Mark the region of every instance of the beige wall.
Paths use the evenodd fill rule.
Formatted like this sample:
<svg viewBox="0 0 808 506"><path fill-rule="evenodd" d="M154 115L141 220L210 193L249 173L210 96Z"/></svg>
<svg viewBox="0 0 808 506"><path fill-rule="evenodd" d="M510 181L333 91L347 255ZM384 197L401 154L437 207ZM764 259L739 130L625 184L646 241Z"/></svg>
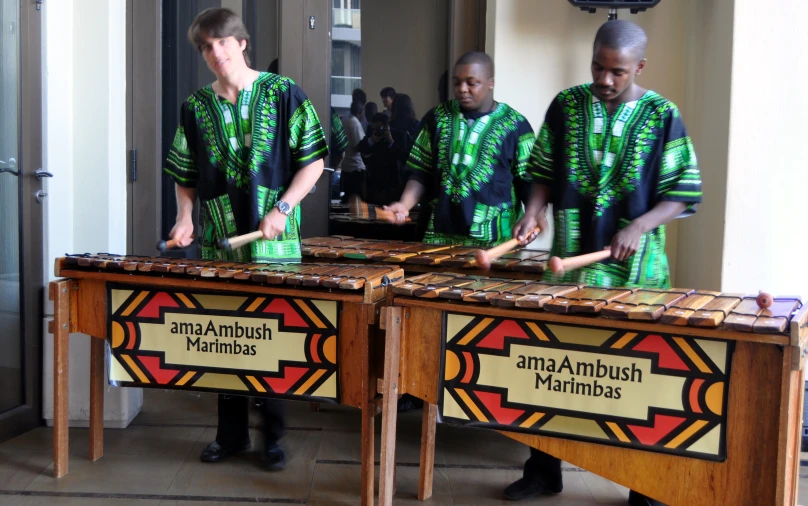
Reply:
<svg viewBox="0 0 808 506"><path fill-rule="evenodd" d="M703 182L704 200L696 215L680 222L677 249L678 270L675 281L677 285L716 290L722 289L722 253L724 249L724 226L726 218L729 130L733 30L733 11L735 0L713 0L709 2L688 0L688 22L686 26L686 94L682 111L695 144Z"/></svg>
<svg viewBox="0 0 808 506"><path fill-rule="evenodd" d="M421 116L438 103L438 82L442 73L447 70L448 58L448 0L410 0L406 1L374 0L363 0L361 14L361 39L362 87L368 95L368 101L374 101L383 109L379 93L383 87L392 86L399 92L409 94L413 99L417 117Z"/></svg>
<svg viewBox="0 0 808 506"><path fill-rule="evenodd" d="M591 15L573 7L566 2L538 2L534 0L488 0L486 51L496 60L496 99L509 104L526 116L535 130L540 129L547 107L558 92L569 87L591 81L590 65L593 39L598 27L608 18L604 10ZM666 1L650 11L633 15L621 10L620 17L639 23L649 33L648 64L638 83L654 90L681 106L686 125L692 124L686 109L686 41L688 14L688 1ZM675 276L677 266L678 222L669 225L668 251L672 270ZM552 229L534 243L534 247L549 248L552 238ZM701 152L701 142L696 141L697 152Z"/></svg>
<svg viewBox="0 0 808 506"><path fill-rule="evenodd" d="M805 52L808 47L808 32L803 25L808 17L808 4L802 0L785 0L781 2L767 2L764 7L754 0L735 0L730 132L725 238L723 252L723 289L742 291L764 289L777 294L801 294L808 297L808 235L803 224L808 176L804 153L808 132L805 116L808 111L808 98L801 88L808 76L804 65Z"/></svg>

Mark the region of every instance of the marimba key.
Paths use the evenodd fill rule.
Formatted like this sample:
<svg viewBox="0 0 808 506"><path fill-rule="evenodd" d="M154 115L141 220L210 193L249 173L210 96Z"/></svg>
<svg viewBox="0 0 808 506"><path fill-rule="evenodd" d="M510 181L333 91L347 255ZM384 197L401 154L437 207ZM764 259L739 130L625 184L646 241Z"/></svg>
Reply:
<svg viewBox="0 0 808 506"><path fill-rule="evenodd" d="M461 276L460 274L448 273L427 273L407 279L406 278L403 282L395 284L392 288L392 292L397 295L412 296L415 290L429 284L435 284L447 281Z"/></svg>
<svg viewBox="0 0 808 506"><path fill-rule="evenodd" d="M549 257L549 252L540 250L528 250L518 250L505 254L491 262L491 267L500 270L511 270L511 267L525 261L531 260L546 261Z"/></svg>
<svg viewBox="0 0 808 506"><path fill-rule="evenodd" d="M450 249L447 253L450 254L450 258L445 259L440 262L441 267L442 266L453 268L471 268L477 266L475 255L479 248L471 248L465 247L463 248L457 247Z"/></svg>
<svg viewBox="0 0 808 506"><path fill-rule="evenodd" d="M803 305L799 297L787 298L779 297L774 299L772 305L763 311L758 317L752 329L754 333L781 333L785 331L789 323L791 315Z"/></svg>
<svg viewBox="0 0 808 506"><path fill-rule="evenodd" d="M620 319L657 320L669 306L685 298L692 290L671 290L641 289L615 302L610 303L601 310L601 314L606 317Z"/></svg>
<svg viewBox="0 0 808 506"><path fill-rule="evenodd" d="M723 294L723 293L692 314L688 319L688 325L693 326L714 328L720 325L724 320L731 310L735 308L744 298L746 294Z"/></svg>
<svg viewBox="0 0 808 506"><path fill-rule="evenodd" d="M446 250L452 247L452 245L439 245L419 244L411 249L410 248L402 249L402 251L395 251L374 255L372 259L375 261L380 261L392 263L403 263L422 254L429 254Z"/></svg>
<svg viewBox="0 0 808 506"><path fill-rule="evenodd" d="M555 285L555 284L541 290L541 293L533 293L519 297L516 301L516 307L536 309L543 309L544 305L558 297L562 297L581 289L584 286L571 284L563 284Z"/></svg>
<svg viewBox="0 0 808 506"><path fill-rule="evenodd" d="M308 278L315 275L310 273L295 273L285 278L284 283L290 285L295 286L304 285L304 281ZM334 265L336 266L325 267L321 270L316 271L316 275L320 278L343 271L345 270L345 266ZM319 279L314 281L313 286L319 286Z"/></svg>
<svg viewBox="0 0 808 506"><path fill-rule="evenodd" d="M700 309L713 300L713 299L721 294L720 292L702 291L697 291L679 302L674 304L664 312L660 318L661 323L683 326L687 326L689 317L696 311Z"/></svg>
<svg viewBox="0 0 808 506"><path fill-rule="evenodd" d="M499 286L508 282L510 280L497 278L479 278L473 283L462 286L453 286L439 294L439 298L451 300L461 300L466 296L478 291L485 291Z"/></svg>
<svg viewBox="0 0 808 506"><path fill-rule="evenodd" d="M462 301L467 302L486 303L492 298L501 294L512 291L531 283L528 281L512 281L489 289L479 291L463 296Z"/></svg>
<svg viewBox="0 0 808 506"><path fill-rule="evenodd" d="M618 289L586 287L571 293L563 297L544 304L544 309L552 312L561 314L570 313L597 313L604 307L611 302L632 293L633 289Z"/></svg>
<svg viewBox="0 0 808 506"><path fill-rule="evenodd" d="M461 276L446 281L434 284L430 284L413 290L413 296L424 298L437 298L441 293L450 289L451 288L458 288L472 284L479 280L479 277L465 276Z"/></svg>
<svg viewBox="0 0 808 506"><path fill-rule="evenodd" d="M341 272L325 276L320 282L321 286L328 288L338 288L348 280L362 280L361 284L364 285L364 277L371 276L377 272L374 267L360 266L350 266L349 268ZM355 282L349 285L357 288L359 283ZM347 283L345 286L349 286Z"/></svg>
<svg viewBox="0 0 808 506"><path fill-rule="evenodd" d="M538 282L534 282L515 289L510 291L501 293L489 299L489 302L493 305L501 307L515 307L517 300L526 295L536 295L540 294L542 290L549 289L552 285Z"/></svg>
<svg viewBox="0 0 808 506"><path fill-rule="evenodd" d="M338 287L341 289L349 289L354 290L362 288L368 284L373 288L381 286L385 277L388 277L388 284L389 282L389 276L387 276L389 271L381 269L377 267L371 267L365 273L355 272L339 281Z"/></svg>

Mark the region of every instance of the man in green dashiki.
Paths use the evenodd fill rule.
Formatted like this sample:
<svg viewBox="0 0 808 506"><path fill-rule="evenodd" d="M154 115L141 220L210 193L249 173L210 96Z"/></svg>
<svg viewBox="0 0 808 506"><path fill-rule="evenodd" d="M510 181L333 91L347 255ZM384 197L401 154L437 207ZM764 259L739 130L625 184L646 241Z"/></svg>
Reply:
<svg viewBox="0 0 808 506"><path fill-rule="evenodd" d="M322 128L311 102L291 79L271 73L260 73L248 67L249 35L240 18L228 9L212 8L199 13L189 29L189 39L202 55L216 80L187 99L182 106L180 123L164 169L175 181L178 206L177 222L170 234L183 248L193 241L192 211L198 196L202 209L202 253L204 258L223 258L246 262L267 262L300 258L300 211L298 205L323 172L323 160L328 151ZM219 395L217 438L202 451L201 460L213 464L251 447L249 424L249 397L237 395ZM284 404L280 399L266 398L262 404L265 440L261 458L268 471L284 469L286 461L284 452L277 442L285 432ZM217 239L257 231L262 232L264 238L230 253L215 249Z"/></svg>
<svg viewBox="0 0 808 506"><path fill-rule="evenodd" d="M700 175L694 150L676 106L661 96L636 84L635 79L644 69L647 38L641 27L629 22L613 20L602 25L595 39L592 64L593 83L568 89L560 93L551 104L533 150L530 169L541 190L541 204L552 202L555 224L552 253L563 258L592 252L611 246L612 260L567 273L562 278L547 273L544 278L607 287L618 286L670 289L668 264L665 252L665 223L693 213L702 196ZM559 493L562 489L561 460L533 448L526 464L523 477L505 489L506 499L517 500L544 493ZM629 494L629 504L646 506L662 504L633 491Z"/></svg>
<svg viewBox="0 0 808 506"><path fill-rule="evenodd" d="M226 259L245 262L265 262L300 259L300 209L297 205L321 174L328 147L316 111L304 92L289 78L269 73L258 73L245 65L244 85L228 90L217 73L217 81L193 94L182 104L180 122L164 170L176 181L179 212L173 238L180 229L187 231L193 205L188 190L194 190L201 204L202 256L206 259ZM260 229L266 233L264 238L231 252L215 248L217 239L245 234ZM190 233L180 235L190 243ZM234 58L227 61L231 66Z"/></svg>
<svg viewBox="0 0 808 506"><path fill-rule="evenodd" d="M423 242L489 247L517 236L524 244L533 240L539 211L537 204L538 194L528 169L529 156L535 139L530 123L518 112L506 104L494 102L494 65L489 56L481 52L470 52L460 58L455 65L453 78L455 99L437 106L426 114L408 160L408 181L400 200L385 207L393 212L392 222L403 223L410 210L425 196L431 204L428 210L431 214ZM522 214L522 202L526 210Z"/></svg>

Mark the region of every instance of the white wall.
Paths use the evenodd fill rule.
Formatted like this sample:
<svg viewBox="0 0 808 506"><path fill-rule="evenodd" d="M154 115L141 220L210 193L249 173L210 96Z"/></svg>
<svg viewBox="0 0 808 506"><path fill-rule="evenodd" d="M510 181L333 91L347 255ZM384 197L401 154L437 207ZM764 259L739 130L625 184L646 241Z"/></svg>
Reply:
<svg viewBox="0 0 808 506"><path fill-rule="evenodd" d="M808 15L808 4L801 0L767 2L765 8L753 0L735 0L730 133L725 237L723 253L723 289L737 291L767 290L775 294L801 294L808 298L808 238L801 223L805 215L805 193L808 186L808 171L803 154L808 136L808 124L805 119L808 108L808 96L799 88L808 76L803 57L808 47L808 32L804 25Z"/></svg>
<svg viewBox="0 0 808 506"><path fill-rule="evenodd" d="M45 168L54 174L47 190L49 195L45 202L45 280L52 281L54 259L67 253L90 252L126 252L126 246L126 53L126 0L62 0L43 4L43 131ZM73 425L87 424L89 409L89 336L72 335L70 350L70 391L69 416ZM106 387L104 418L110 427L127 425L138 412L142 403L142 390ZM52 336L45 333L43 368L43 415L46 420L52 419ZM52 304L46 302L45 326L53 313Z"/></svg>
<svg viewBox="0 0 808 506"><path fill-rule="evenodd" d="M361 6L361 39L362 89L367 93L369 101L376 102L382 111L383 107L379 93L383 87L392 86L398 92L410 95L414 103L416 115L419 118L438 103L438 81L443 72L447 70L448 60L448 2L444 0L410 0L406 1L374 0L363 0Z"/></svg>

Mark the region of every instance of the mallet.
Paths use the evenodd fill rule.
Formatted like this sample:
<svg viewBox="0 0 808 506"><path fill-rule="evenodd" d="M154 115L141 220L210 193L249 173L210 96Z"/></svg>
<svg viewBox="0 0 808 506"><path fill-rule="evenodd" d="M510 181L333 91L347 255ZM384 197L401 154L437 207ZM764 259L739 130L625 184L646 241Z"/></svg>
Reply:
<svg viewBox="0 0 808 506"><path fill-rule="evenodd" d="M230 251L230 250L237 249L254 241L263 238L263 233L260 230L252 232L243 235L230 238L220 238L217 242L217 248Z"/></svg>
<svg viewBox="0 0 808 506"><path fill-rule="evenodd" d="M553 257L548 261L549 270L555 274L562 275L567 271L574 270L598 262L605 260L611 257L611 252L609 248L603 250L587 254L562 259L558 257Z"/></svg>
<svg viewBox="0 0 808 506"><path fill-rule="evenodd" d="M520 242L516 237L487 250L480 250L475 253L475 262L477 266L483 269L489 269L492 261L511 251L518 246ZM525 236L529 236L533 234L542 231L538 226Z"/></svg>

